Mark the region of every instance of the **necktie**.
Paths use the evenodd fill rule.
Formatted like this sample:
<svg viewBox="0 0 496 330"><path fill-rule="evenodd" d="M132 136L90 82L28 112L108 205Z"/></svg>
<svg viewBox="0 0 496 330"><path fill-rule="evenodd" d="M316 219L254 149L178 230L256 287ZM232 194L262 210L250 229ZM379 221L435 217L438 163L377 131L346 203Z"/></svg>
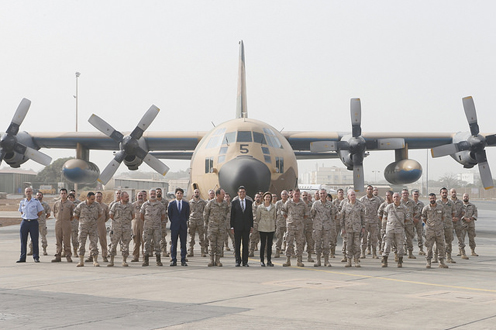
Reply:
<svg viewBox="0 0 496 330"><path fill-rule="evenodd" d="M180 213L181 211L181 201L178 201L178 209Z"/></svg>
<svg viewBox="0 0 496 330"><path fill-rule="evenodd" d="M243 213L245 209L245 205L244 202L246 201L242 200L241 202L242 206Z"/></svg>

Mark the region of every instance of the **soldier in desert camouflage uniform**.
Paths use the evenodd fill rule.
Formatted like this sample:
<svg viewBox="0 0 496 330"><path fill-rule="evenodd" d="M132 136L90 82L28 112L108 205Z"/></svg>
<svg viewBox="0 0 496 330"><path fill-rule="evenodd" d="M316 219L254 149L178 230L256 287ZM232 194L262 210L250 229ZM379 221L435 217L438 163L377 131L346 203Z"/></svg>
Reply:
<svg viewBox="0 0 496 330"><path fill-rule="evenodd" d="M307 255L308 253L307 261L310 262L314 262L314 261L311 255L314 253L315 247L315 242L313 236L313 220L310 216L305 219L304 224L304 233L305 241L307 248ZM312 199L311 195L308 194L308 192L303 192L302 195L302 199L306 204L308 208L308 210L310 210L312 206Z"/></svg>
<svg viewBox="0 0 496 330"><path fill-rule="evenodd" d="M423 224L421 220L421 213L423 209L424 205L425 206L423 202L419 200L419 191L417 190L413 190L413 200L415 204L415 210L414 219L413 217L415 231L417 236L418 245L420 252L419 250L419 255L425 255L425 251L423 249L423 241L424 235Z"/></svg>
<svg viewBox="0 0 496 330"><path fill-rule="evenodd" d="M167 246L167 239L166 241L167 233L168 213L167 214L168 205L170 201L166 198L163 197L162 190L161 188L156 188L157 197L157 201L161 202L164 205L166 213L165 214L165 218L162 222L160 246L161 246L161 252L163 253L164 257L168 257L169 255L168 249Z"/></svg>
<svg viewBox="0 0 496 330"><path fill-rule="evenodd" d="M297 188L293 190L293 199L289 199L282 207L282 213L286 220L287 234L286 241L286 252L285 250L287 261L282 265L285 267L291 266L291 257L294 252L294 243L296 240L296 245L297 267L304 267L302 260L303 248L305 243L304 230L304 221L309 215L308 205L302 200L300 198L300 190Z"/></svg>
<svg viewBox="0 0 496 330"><path fill-rule="evenodd" d="M478 218L478 214L477 207L473 204L469 202L469 195L465 193L463 196L464 210L464 214L462 219L463 233L463 244L464 246L465 233L469 234L468 235L469 241L469 245L471 249L471 256L479 256L475 251L476 244L475 241L476 234L475 229L475 222Z"/></svg>
<svg viewBox="0 0 496 330"><path fill-rule="evenodd" d="M79 243L79 255L80 261L77 266L78 267L84 266L84 259L86 239L89 235L90 244L89 242L90 253L93 257L93 264L96 268L100 266L97 260L98 256L98 242L97 223L98 219L102 213L102 210L99 204L95 202L95 194L92 192L88 192L86 201L78 204L74 211L74 218L79 221L79 231L78 235Z"/></svg>
<svg viewBox="0 0 496 330"><path fill-rule="evenodd" d="M262 204L262 195L259 193L257 193L254 200L253 205L254 225L252 233L250 235L249 256L250 257L254 257L254 251L258 249L258 244L260 240L260 235L258 231L258 224L255 220L256 216L256 210L258 206Z"/></svg>
<svg viewBox="0 0 496 330"><path fill-rule="evenodd" d="M316 267L321 267L321 256L324 255L324 266L331 267L329 260L330 247L332 246L335 248L335 242L330 242L331 237L335 237L334 233L336 229L335 225L337 210L333 203L327 200L327 193L325 189L321 189L319 192L320 199L314 202L310 211L313 223L313 237L315 241L317 261L314 265Z"/></svg>
<svg viewBox="0 0 496 330"><path fill-rule="evenodd" d="M134 219L132 220L133 240L134 245L133 250L133 258L130 262L139 262L140 250L141 248L141 252L144 253L143 228L143 222L141 218L141 214L140 211L143 204L145 200L144 196L146 195L146 191L140 191L137 195L137 201L132 203L134 210Z"/></svg>
<svg viewBox="0 0 496 330"><path fill-rule="evenodd" d="M402 268L404 249L404 242L405 238L404 227L407 220L407 209L401 202L399 193L393 193L393 200L394 202L387 205L383 213L383 221L386 222L385 229L385 235L383 239L385 242L384 247L384 251L382 255L382 267L388 267L388 258L390 250L393 245L397 247L398 262L397 267Z"/></svg>
<svg viewBox="0 0 496 330"><path fill-rule="evenodd" d="M415 202L409 198L409 193L408 189L402 189L402 196L401 202L407 209L407 221L405 225L406 246L408 251L408 258L411 259L417 259L413 254L413 249L414 227L414 222L413 220L415 216L416 206Z"/></svg>
<svg viewBox="0 0 496 330"><path fill-rule="evenodd" d="M204 257L206 256L205 251L205 228L203 214L207 202L200 198L200 192L198 188L194 190L193 198L189 201L190 207L190 212L188 228L190 238L188 254L187 257L194 257L195 234L198 233L199 240L201 251L201 256Z"/></svg>
<svg viewBox="0 0 496 330"><path fill-rule="evenodd" d="M455 213L453 219L453 224L458 241L459 252L457 256L461 256L463 260L468 258L465 253L465 246L463 237L464 235L463 231L462 218L464 214L464 206L461 200L457 198L457 194L455 189L451 189L450 191L451 199L452 204L453 202Z"/></svg>
<svg viewBox="0 0 496 330"><path fill-rule="evenodd" d="M145 243L145 249L143 266L149 266L149 257L152 252L151 245L153 239L153 245L156 255L156 262L157 266L163 266L161 259L161 253L160 244L162 224L166 217L166 213L164 205L156 199L156 190L152 188L149 192L149 200L144 203L143 204L140 211L142 220L144 221L143 239Z"/></svg>
<svg viewBox="0 0 496 330"><path fill-rule="evenodd" d="M365 230L364 234L362 238L361 253L361 258L365 258L365 251L368 245L368 241L370 238L370 245L372 249L373 259L378 259L376 250L377 246L378 232L379 229L378 222L377 212L381 204L381 202L379 198L373 195L373 187L370 185L368 185L366 190L367 194L358 200L365 206Z"/></svg>
<svg viewBox="0 0 496 330"><path fill-rule="evenodd" d="M348 198L348 202L344 202L342 205L340 214L341 220L341 226L343 235L346 235L347 243L347 263L344 267L351 267L351 260L354 259L355 267L361 267L359 262L360 250L360 236L364 234L365 220L365 208L361 202L357 200L354 190L350 189L347 194Z"/></svg>
<svg viewBox="0 0 496 330"><path fill-rule="evenodd" d="M286 233L286 220L282 213L282 208L288 199L289 195L287 191L283 190L281 193L281 200L277 201L276 204L276 246L275 259L280 257L283 240Z"/></svg>
<svg viewBox="0 0 496 330"><path fill-rule="evenodd" d="M109 218L109 208L107 204L103 203L103 195L100 191L95 193L96 199L102 209L102 213L98 219L97 226L98 238L102 252L102 257L104 262L108 262L108 258L107 233L106 223ZM91 254L85 262L92 262L93 260Z"/></svg>
<svg viewBox="0 0 496 330"><path fill-rule="evenodd" d="M387 191L386 193L386 197L385 201L381 204L377 212L378 217L381 224L380 237L381 237L380 246L380 254L383 255L384 249L385 240L386 228L386 224L387 226L386 220L384 217L384 212L386 208L389 204L393 203L393 198L392 200L393 192L391 191Z"/></svg>
<svg viewBox="0 0 496 330"><path fill-rule="evenodd" d="M431 268L431 261L433 254L433 244L435 243L437 248L439 249L439 268L449 268L444 262L445 254L444 229L444 223L447 216L451 222L451 215L446 212L444 207L437 203L435 193L429 193L429 205L427 205L423 208L421 218L425 225L425 232L426 238L425 245L427 249L426 262L426 268Z"/></svg>
<svg viewBox="0 0 496 330"><path fill-rule="evenodd" d="M229 212L229 204L224 200L225 192L223 189L218 189L215 193L216 198L209 201L205 207L203 215L207 229L207 233L210 245L210 262L207 267L215 266L222 267L220 260L223 248L223 242L227 225Z"/></svg>
<svg viewBox="0 0 496 330"><path fill-rule="evenodd" d="M445 249L448 263L456 263L452 258L452 242L454 238L453 231L453 223L459 220L455 217L456 211L454 203L448 198L448 190L445 188L441 188L440 192L441 198L436 203L443 206L446 214L444 220ZM436 252L438 247L436 242Z"/></svg>
<svg viewBox="0 0 496 330"><path fill-rule="evenodd" d="M118 242L122 241L122 253L123 259L122 266L127 268L127 258L129 255L129 244L131 240L132 230L131 222L134 217L134 207L129 201L129 196L127 192L121 192L121 200L113 205L109 213L112 223L113 232L111 250L111 258L110 262L107 266L111 267L114 266L114 259Z"/></svg>

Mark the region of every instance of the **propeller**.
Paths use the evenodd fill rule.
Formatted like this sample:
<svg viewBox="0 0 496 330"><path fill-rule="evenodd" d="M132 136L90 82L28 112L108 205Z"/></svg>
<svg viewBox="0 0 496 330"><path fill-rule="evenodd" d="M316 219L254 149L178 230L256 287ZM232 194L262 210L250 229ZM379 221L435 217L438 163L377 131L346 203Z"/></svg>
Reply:
<svg viewBox="0 0 496 330"><path fill-rule="evenodd" d="M350 104L350 110L352 129L352 135L347 140L335 141L317 141L311 143L310 148L312 152L320 152L345 150L349 151L352 162L353 176L354 190L358 192L363 191L364 185L364 178L363 161L365 157L366 148L370 149L389 150L400 149L405 147L405 142L403 138L390 138L367 140L367 141L362 137L361 122L361 102L359 98L352 98Z"/></svg>
<svg viewBox="0 0 496 330"><path fill-rule="evenodd" d="M440 157L454 154L461 151L470 151L470 153L474 155L476 163L478 164L481 180L485 189L491 189L493 186L493 181L492 176L486 155L485 148L487 145L492 146L496 146L496 134L485 136L485 137L479 134L479 128L475 106L472 96L469 96L462 99L465 113L469 126L471 135L466 140L451 144L443 145L431 149L432 157Z"/></svg>
<svg viewBox="0 0 496 330"><path fill-rule="evenodd" d="M17 137L20 126L25 118L31 104L30 100L23 98L18 107L5 134L1 137L0 144L0 165L7 153L11 152L15 152L23 155L28 158L45 166L48 166L51 162L51 157L37 150L18 142Z"/></svg>
<svg viewBox="0 0 496 330"><path fill-rule="evenodd" d="M128 156L135 156L143 161L156 171L162 175L164 175L168 172L169 168L154 156L148 153L148 151L141 148L138 141L142 136L144 132L151 124L161 110L153 104L144 115L134 130L129 135L125 136L120 132L116 130L109 124L98 116L94 114L88 120L91 124L101 132L120 144L120 151L116 153L113 160L111 161L100 175L98 181L105 184L111 179L124 159Z"/></svg>

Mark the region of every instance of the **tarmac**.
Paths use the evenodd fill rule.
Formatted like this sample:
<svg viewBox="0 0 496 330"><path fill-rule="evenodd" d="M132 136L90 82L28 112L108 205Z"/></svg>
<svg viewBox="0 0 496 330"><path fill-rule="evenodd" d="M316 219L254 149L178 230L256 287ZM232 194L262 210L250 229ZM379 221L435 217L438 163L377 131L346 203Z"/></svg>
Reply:
<svg viewBox="0 0 496 330"><path fill-rule="evenodd" d="M26 263L16 264L20 252L19 225L0 228L0 329L100 329L253 329L257 328L292 329L496 329L496 202L475 202L479 209L479 218L476 224L478 256L465 260L455 256L456 264L448 264L450 269L440 269L434 263L432 269L425 269L425 258L417 255L419 249L415 246L416 260L406 259L401 270L391 261L388 268L381 268L380 261L369 257L361 260L361 268L345 268L341 261L340 242L336 258L331 260L332 267L313 267L313 263L306 262L303 268L294 267L282 268L283 258L273 259L275 268L261 268L257 258L250 258L250 268L235 268L232 252L226 252L222 267L207 267L208 259L197 255L189 258L188 267L170 267L165 261L163 267L156 266L153 257L149 267L142 267L141 263L132 263L126 268L121 267L121 256L116 257L116 266L111 268L101 261L101 267L94 267L89 263L79 269L75 262L50 263L55 252L54 219L48 221L48 256L41 256L41 263L35 263L29 256ZM452 251L458 251L456 237ZM0 211L0 217L7 215Z"/></svg>

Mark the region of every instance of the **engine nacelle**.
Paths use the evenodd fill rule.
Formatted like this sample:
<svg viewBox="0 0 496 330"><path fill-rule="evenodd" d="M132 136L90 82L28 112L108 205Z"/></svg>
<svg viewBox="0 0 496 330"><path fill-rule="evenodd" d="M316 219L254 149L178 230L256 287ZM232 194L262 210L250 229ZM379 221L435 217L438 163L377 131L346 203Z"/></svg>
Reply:
<svg viewBox="0 0 496 330"><path fill-rule="evenodd" d="M98 178L100 174L99 168L93 163L80 159L71 159L64 163L62 171L65 178L71 182L76 183L91 183L95 182Z"/></svg>
<svg viewBox="0 0 496 330"><path fill-rule="evenodd" d="M475 159L475 155L469 151L468 150L466 151L461 151L454 154L450 155L453 159L464 166L464 168L471 168L477 165L477 161ZM470 138L471 134L468 132L458 132L453 138L453 143L457 143L462 141L466 141Z"/></svg>
<svg viewBox="0 0 496 330"><path fill-rule="evenodd" d="M407 184L412 183L416 181L421 177L422 173L422 168L420 164L416 161L411 159L403 159L403 160L389 164L384 171L384 176L387 181L393 184Z"/></svg>
<svg viewBox="0 0 496 330"><path fill-rule="evenodd" d="M126 166L127 166L129 170L137 170L142 163L143 161L137 157L135 156L126 156L123 161Z"/></svg>
<svg viewBox="0 0 496 330"><path fill-rule="evenodd" d="M7 153L4 157L4 161L12 167L15 168L19 168L21 164L22 164L29 160L29 158L24 156L23 154L20 154L14 151ZM39 148L34 144L30 135L26 132L19 132L16 137L18 142L24 145L25 146L38 150Z"/></svg>

